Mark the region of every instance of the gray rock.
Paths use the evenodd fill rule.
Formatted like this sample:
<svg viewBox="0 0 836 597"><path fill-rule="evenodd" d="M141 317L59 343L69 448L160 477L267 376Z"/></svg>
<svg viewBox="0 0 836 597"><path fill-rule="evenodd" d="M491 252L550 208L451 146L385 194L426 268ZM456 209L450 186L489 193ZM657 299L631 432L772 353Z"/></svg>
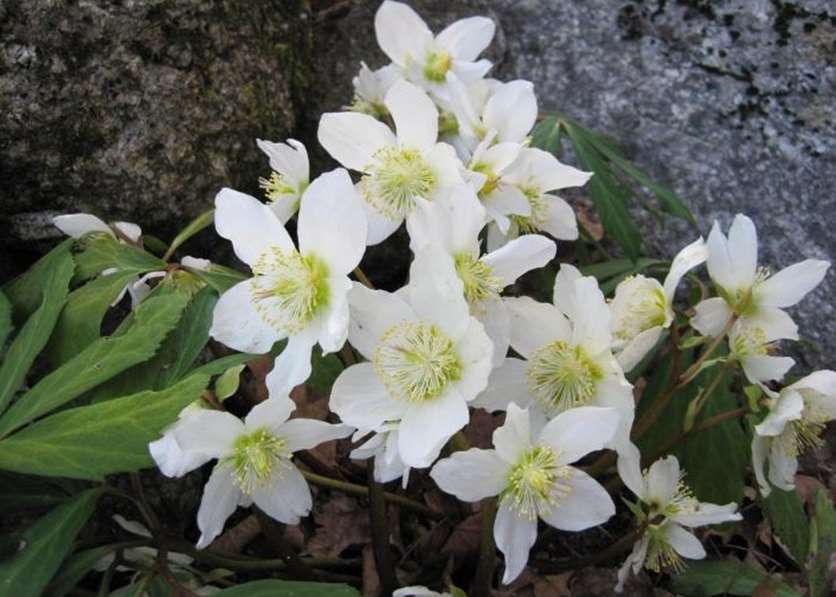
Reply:
<svg viewBox="0 0 836 597"><path fill-rule="evenodd" d="M55 0L0 0L0 214L5 216L10 241L44 238L43 219L54 211L89 211L105 218L135 221L158 234L168 234L211 206L215 193L223 184L254 191L268 164L255 145L255 138L284 138L295 128L295 102L304 73L299 65L306 64L310 33L302 0L256 0L243 7L229 0L144 0L67 2Z"/></svg>
<svg viewBox="0 0 836 597"><path fill-rule="evenodd" d="M469 0L455 3L423 0L410 2L436 30L456 18L477 14L493 15L501 29L491 57L499 60L494 75L501 79L526 78L535 82L543 112L557 109L624 142L636 162L677 191L694 211L704 235L716 218L726 227L735 213L744 212L756 221L761 241L761 263L775 270L810 256L831 259L836 255L836 151L836 7L828 0L721 0L572 1L532 0ZM374 39L372 18L377 2L358 2L349 14L315 26L314 88L321 91L306 111L306 125L312 132L318 113L346 104L351 94L350 81L361 59L375 67L386 62ZM810 344L803 347L801 369L833 365L832 355L836 350L836 272L830 272L823 284L792 311ZM637 212L643 223L646 254L670 257L697 233L673 218L661 225Z"/></svg>

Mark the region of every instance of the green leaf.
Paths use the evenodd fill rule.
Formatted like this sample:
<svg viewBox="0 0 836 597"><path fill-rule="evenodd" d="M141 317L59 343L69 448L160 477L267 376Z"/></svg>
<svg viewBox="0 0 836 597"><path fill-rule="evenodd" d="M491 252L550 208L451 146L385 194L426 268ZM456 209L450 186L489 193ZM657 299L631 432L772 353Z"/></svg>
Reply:
<svg viewBox="0 0 836 597"><path fill-rule="evenodd" d="M48 347L51 359L55 365L60 365L80 352L101 335L101 325L104 317L111 305L123 290L136 276L132 271L103 275L89 282L71 293L57 323Z"/></svg>
<svg viewBox="0 0 836 597"><path fill-rule="evenodd" d="M583 168L595 172L587 186L605 229L610 233L631 259L636 260L641 252L641 236L626 206L632 193L612 176L609 168L597 151L584 136L577 126L567 124L567 130L579 159Z"/></svg>
<svg viewBox="0 0 836 597"><path fill-rule="evenodd" d="M26 547L14 557L0 564L0 594L17 597L39 597L44 589L68 553L75 537L92 514L101 492L97 489L92 489L72 497L40 519L24 533Z"/></svg>
<svg viewBox="0 0 836 597"><path fill-rule="evenodd" d="M214 594L220 597L360 597L360 593L356 589L344 584L274 580L254 581L223 590Z"/></svg>
<svg viewBox="0 0 836 597"><path fill-rule="evenodd" d="M192 370L190 374L203 374L212 376L221 374L230 368L238 365L243 364L263 356L261 355L246 353L239 353L220 358L200 366Z"/></svg>
<svg viewBox="0 0 836 597"><path fill-rule="evenodd" d="M546 118L537 125L532 132L531 141L532 146L549 152L558 157L561 152L561 127L560 118L553 116Z"/></svg>
<svg viewBox="0 0 836 597"><path fill-rule="evenodd" d="M73 245L73 239L67 239L58 245L40 259L27 271L6 284L2 289L13 306L13 320L18 323L25 321L42 303L42 291L45 285L45 280L52 276L52 272L57 268L63 267Z"/></svg>
<svg viewBox="0 0 836 597"><path fill-rule="evenodd" d="M170 258L179 247L193 236L212 224L214 220L214 208L204 212L198 216L182 229L174 239L166 252L164 259Z"/></svg>
<svg viewBox="0 0 836 597"><path fill-rule="evenodd" d="M60 503L68 497L68 492L55 480L0 471L0 511L20 511L46 508Z"/></svg>
<svg viewBox="0 0 836 597"><path fill-rule="evenodd" d="M811 559L808 566L808 575L811 597L825 597L830 594L829 564L832 556L836 550L836 511L827 491L820 488L816 494L814 515L811 521L811 536L816 537L811 543Z"/></svg>
<svg viewBox="0 0 836 597"><path fill-rule="evenodd" d="M206 270L190 269L191 272L217 291L220 295L236 284L247 279L246 275L234 269L215 264L213 264Z"/></svg>
<svg viewBox="0 0 836 597"><path fill-rule="evenodd" d="M0 291L0 358L2 356L5 343L13 328L12 317L12 307L11 303L2 291Z"/></svg>
<svg viewBox="0 0 836 597"><path fill-rule="evenodd" d="M763 500L764 512L771 524L774 534L786 548L795 561L802 566L806 562L810 541L810 527L804 509L803 503L796 491L785 491L773 488L769 496Z"/></svg>
<svg viewBox="0 0 836 597"><path fill-rule="evenodd" d="M310 379L308 381L318 392L325 394L329 394L336 379L344 368L342 362L336 354L323 355L318 345L312 352L312 371Z"/></svg>
<svg viewBox="0 0 836 597"><path fill-rule="evenodd" d="M35 288L35 280L39 283L38 291L42 298L39 306L26 321L12 342L0 367L0 414L6 408L23 382L36 357L46 344L64 305L69 289L69 285L74 269L74 263L68 249L54 255L49 262L49 267L40 271L40 275L29 282L24 281L26 288Z"/></svg>
<svg viewBox="0 0 836 597"><path fill-rule="evenodd" d="M122 335L101 338L95 341L78 355L45 377L30 390L18 399L0 420L0 437L28 422L66 403L131 366L149 359L156 351L166 336L177 323L186 304L187 298L179 296L148 298L133 313L133 322Z"/></svg>
<svg viewBox="0 0 836 597"><path fill-rule="evenodd" d="M240 375L245 366L244 364L239 364L228 369L217 379L215 386L215 393L217 398L222 401L232 396L238 389L240 381Z"/></svg>
<svg viewBox="0 0 836 597"><path fill-rule="evenodd" d="M99 275L103 271L110 268L114 268L121 272L131 272L137 275L151 271L164 270L166 265L164 261L135 246L121 242L111 236L104 234L89 235L78 241L78 248L82 251L75 255L79 278L83 280Z"/></svg>
<svg viewBox="0 0 836 597"><path fill-rule="evenodd" d="M752 595L757 588L763 586L768 586L776 597L799 597L798 593L785 584L768 576L742 561L730 560L701 560L689 561L687 567L683 573L672 578L672 589L685 597L708 597L725 594L747 596Z"/></svg>
<svg viewBox="0 0 836 597"><path fill-rule="evenodd" d="M192 375L171 388L158 392L145 392L92 405L67 409L28 426L14 435L0 442L0 468L30 474L98 480L109 474L137 471L153 464L148 452L147 443L159 438L161 431L175 420L182 409L199 398L210 380L206 375Z"/></svg>
<svg viewBox="0 0 836 597"><path fill-rule="evenodd" d="M114 547L109 545L105 545L76 553L65 561L58 572L49 584L45 593L51 597L63 597L72 591L78 584L93 568L100 559L113 551Z"/></svg>

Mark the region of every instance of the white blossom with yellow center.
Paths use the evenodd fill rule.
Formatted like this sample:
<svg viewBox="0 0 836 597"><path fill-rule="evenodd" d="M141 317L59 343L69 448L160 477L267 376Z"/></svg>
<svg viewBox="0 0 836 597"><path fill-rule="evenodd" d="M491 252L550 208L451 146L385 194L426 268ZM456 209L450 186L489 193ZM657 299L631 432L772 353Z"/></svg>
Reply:
<svg viewBox="0 0 836 597"><path fill-rule="evenodd" d="M468 403L485 388L492 363L493 346L482 325L469 314L462 283L456 274L453 259L445 252L430 247L418 252L411 266L409 286L396 293L370 290L357 283L348 295L351 309L350 343L369 361L346 368L334 383L330 400L331 408L343 421L360 429L381 433L391 431L393 423L397 423L397 446L399 459L408 467L422 468L430 465L443 445L469 421Z"/></svg>
<svg viewBox="0 0 836 597"><path fill-rule="evenodd" d="M780 381L794 364L794 360L790 357L776 356L770 353L774 351L775 342L787 334L780 333L780 327L769 325L769 322L763 322L759 316L742 318L736 322L730 331L728 337L730 358L739 362L748 380L755 385L771 381Z"/></svg>
<svg viewBox="0 0 836 597"><path fill-rule="evenodd" d="M349 436L354 429L346 425L334 425L322 421L299 418L287 420L296 405L286 396L271 398L254 407L243 421L229 413L207 409L191 409L164 433L163 438L152 443L151 454L164 474L179 477L213 459L218 459L204 490L196 520L201 534L196 546L202 549L208 545L222 532L226 519L239 507L254 504L265 513L282 523L294 525L309 513L312 504L310 491L304 478L292 461L293 452L310 449L321 443Z"/></svg>
<svg viewBox="0 0 836 597"><path fill-rule="evenodd" d="M798 458L805 450L820 446L822 442L820 436L827 422L836 419L836 371L822 370L813 373L786 387L778 393L763 388L769 398L769 414L755 429L752 446L752 460L755 473L761 492L765 496L771 492L770 484L789 492L795 488L795 476L798 466Z"/></svg>
<svg viewBox="0 0 836 597"><path fill-rule="evenodd" d="M303 193L297 226L299 245L297 249L275 212L254 198L230 189L223 189L216 198L215 224L219 235L230 240L237 256L252 268L253 277L234 286L221 296L216 306L210 333L218 341L241 352L267 353L278 340L287 339L287 343L266 380L271 394L282 395L307 379L311 370L310 358L312 347L318 343L325 354L342 348L347 335L349 313L346 295L351 286L348 275L358 264L365 249L366 220L348 173L341 168L318 177Z"/></svg>
<svg viewBox="0 0 836 597"><path fill-rule="evenodd" d="M448 194L454 186L464 184L459 170L460 164L453 148L445 143L438 143L438 111L427 94L411 83L399 79L386 94L384 103L395 125L396 134L385 124L366 114L355 112L327 113L321 117L318 132L318 139L327 152L346 168L363 173L357 188L368 218L368 233L367 244L372 245L382 242L413 214L416 200L435 200Z"/></svg>
<svg viewBox="0 0 836 597"><path fill-rule="evenodd" d="M618 572L617 592L621 592L631 570L635 575L644 567L654 571L681 572L685 565L682 558L703 559L706 553L699 540L684 527L689 528L742 520L735 503L720 505L699 502L685 483L676 457L670 456L655 462L643 473L640 466L640 452L632 445L618 461L619 476L638 499L638 503L630 506L644 531L634 545L632 552Z"/></svg>
<svg viewBox="0 0 836 597"><path fill-rule="evenodd" d="M472 502L498 495L499 506L494 528L494 540L505 557L504 583L511 583L525 567L531 547L536 539L538 518L559 530L580 531L603 523L615 513L614 504L605 489L591 477L571 464L591 452L604 448L612 439L618 426L619 414L612 408L582 407L562 413L547 424L538 432L528 410L511 403L508 408L505 423L493 433L493 450L472 448L439 461L432 469L431 476L442 490L462 500Z"/></svg>
<svg viewBox="0 0 836 597"><path fill-rule="evenodd" d="M310 182L310 169L308 156L305 146L297 140L290 139L286 143L276 143L257 139L257 145L268 157L272 171L268 177L259 177L259 185L263 190L270 207L284 225L298 210L302 195Z"/></svg>

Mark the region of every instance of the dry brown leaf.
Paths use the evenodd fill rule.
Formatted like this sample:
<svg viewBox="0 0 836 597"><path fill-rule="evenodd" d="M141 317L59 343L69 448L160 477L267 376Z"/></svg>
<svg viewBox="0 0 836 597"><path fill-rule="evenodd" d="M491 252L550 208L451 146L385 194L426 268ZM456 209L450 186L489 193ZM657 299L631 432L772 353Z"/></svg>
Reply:
<svg viewBox="0 0 836 597"><path fill-rule="evenodd" d="M481 409L475 409L472 413L470 421L464 431L465 436L471 446L481 448L488 449L492 447L492 435L494 431L502 422L504 415L493 415Z"/></svg>
<svg viewBox="0 0 836 597"><path fill-rule="evenodd" d="M255 515L250 515L237 524L226 531L210 545L209 550L215 552L235 555L240 554L246 545L252 541L260 532L260 528L258 520Z"/></svg>
<svg viewBox="0 0 836 597"><path fill-rule="evenodd" d="M574 203L575 211L578 221L581 225L590 235L596 241L600 241L604 236L604 228L591 201L583 197L575 200Z"/></svg>
<svg viewBox="0 0 836 597"><path fill-rule="evenodd" d="M549 575L538 577L534 577L533 585L535 597L571 597L570 583L573 575L573 571L569 571L558 575Z"/></svg>
<svg viewBox="0 0 836 597"><path fill-rule="evenodd" d="M823 489L825 488L823 483L817 479L806 475L799 474L795 476L795 483L798 494L805 504L810 505L814 503L816 495L819 489Z"/></svg>
<svg viewBox="0 0 836 597"><path fill-rule="evenodd" d="M290 397L296 405L294 416L320 420L325 420L329 413L328 396L317 392L311 385L303 384L293 389L290 393Z"/></svg>
<svg viewBox="0 0 836 597"><path fill-rule="evenodd" d="M355 499L339 493L335 493L332 498L314 511L314 520L319 526L316 530L306 546L306 551L312 555L322 557L336 557L349 546L367 544L370 540L371 534L368 510L360 507Z"/></svg>
<svg viewBox="0 0 836 597"><path fill-rule="evenodd" d="M456 525L442 548L442 553L452 555L459 561L463 561L476 556L478 553L480 542L482 513L477 513L468 517Z"/></svg>

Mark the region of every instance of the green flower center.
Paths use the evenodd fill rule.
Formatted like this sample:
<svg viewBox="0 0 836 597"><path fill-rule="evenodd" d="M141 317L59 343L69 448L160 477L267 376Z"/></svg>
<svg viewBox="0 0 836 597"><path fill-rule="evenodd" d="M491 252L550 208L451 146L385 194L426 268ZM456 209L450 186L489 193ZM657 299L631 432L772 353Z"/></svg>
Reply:
<svg viewBox="0 0 836 597"><path fill-rule="evenodd" d="M446 75L452 65L452 58L446 51L440 50L436 52L431 52L428 56L423 70L425 78L430 81L438 83L443 83L446 79Z"/></svg>
<svg viewBox="0 0 836 597"><path fill-rule="evenodd" d="M424 402L438 397L450 383L460 379L462 371L462 364L456 351L454 342L435 325L416 322L404 322L391 327L384 333L372 359L375 370L392 397L413 402Z"/></svg>
<svg viewBox="0 0 836 597"><path fill-rule="evenodd" d="M686 566L682 558L670 544L665 533L665 524L660 525L650 525L647 530L649 540L647 553L645 563L645 567L650 570L656 572L668 571L674 574L682 573Z"/></svg>
<svg viewBox="0 0 836 597"><path fill-rule="evenodd" d="M740 316L753 314L757 310L756 287L770 277L770 273L768 269L762 267L757 269L752 286L744 288L726 289L717 285L717 289L718 295L724 299L734 313Z"/></svg>
<svg viewBox="0 0 836 597"><path fill-rule="evenodd" d="M630 296L626 305L626 316L621 319L615 334L616 338L625 341L630 341L641 333L654 327L664 325L666 318L666 300L663 290L655 286L647 287L650 292L644 292L640 288Z"/></svg>
<svg viewBox="0 0 836 597"><path fill-rule="evenodd" d="M282 199L286 199L290 196L297 199L301 194L307 185L300 185L300 188L293 187L288 181L286 177L274 171L267 180L263 177L258 178L259 187L265 191L265 195L269 201L274 202Z"/></svg>
<svg viewBox="0 0 836 597"><path fill-rule="evenodd" d="M822 446L824 442L820 437L826 426L826 421L805 418L790 421L785 428L783 433L778 438L779 446L787 457L792 458L796 458L808 450L813 450Z"/></svg>
<svg viewBox="0 0 836 597"><path fill-rule="evenodd" d="M266 428L261 428L249 434L241 436L235 441L232 453L227 459L232 469L237 484L243 493L249 494L275 480L277 474L281 475L289 463L289 458L291 454L288 450L286 441L282 438L274 435Z"/></svg>
<svg viewBox="0 0 836 597"><path fill-rule="evenodd" d="M437 180L434 172L418 150L390 146L379 150L360 183L360 191L366 201L380 212L391 219L396 220L404 217L414 208L414 197L429 199L436 185Z"/></svg>
<svg viewBox="0 0 836 597"><path fill-rule="evenodd" d="M765 332L761 327L751 326L743 326L734 336L732 344L732 351L736 357L741 358L752 356L759 356L768 354L768 350L767 337Z"/></svg>
<svg viewBox="0 0 836 597"><path fill-rule="evenodd" d="M498 297L504 286L503 280L494 275L491 267L470 253L464 252L454 256L454 263L458 277L463 281L465 298L473 306L486 299Z"/></svg>
<svg viewBox="0 0 836 597"><path fill-rule="evenodd" d="M480 173L486 176L486 179L482 186L478 192L478 196L483 199L488 196L496 190L499 184L500 178L493 170L490 165L482 162L478 162L470 166L470 170Z"/></svg>
<svg viewBox="0 0 836 597"><path fill-rule="evenodd" d="M439 115L438 124L438 136L451 135L456 135L459 131L458 121L453 113L445 111L441 111Z"/></svg>
<svg viewBox="0 0 836 597"><path fill-rule="evenodd" d="M598 365L589 357L581 346L574 346L562 341L555 341L535 351L528 360L527 376L529 391L547 410L553 413L562 411L587 404L594 395L598 381L602 379L603 373Z"/></svg>
<svg viewBox="0 0 836 597"><path fill-rule="evenodd" d="M253 297L257 309L266 323L281 331L291 333L304 328L329 301L330 291L328 280L329 273L326 263L313 254L303 256L294 250L284 251L275 247L262 254L252 268L254 274Z"/></svg>
<svg viewBox="0 0 836 597"><path fill-rule="evenodd" d="M531 520L537 519L538 512L548 512L571 493L571 486L566 482L572 475L571 469L557 463L558 454L548 446L535 446L523 454L510 471L506 487L500 496L500 500L509 502L511 507Z"/></svg>
<svg viewBox="0 0 836 597"><path fill-rule="evenodd" d="M547 200L540 189L530 186L522 186L520 189L528 200L532 212L528 216L512 215L508 217L516 224L521 234L536 233L542 230L548 219L549 206Z"/></svg>

